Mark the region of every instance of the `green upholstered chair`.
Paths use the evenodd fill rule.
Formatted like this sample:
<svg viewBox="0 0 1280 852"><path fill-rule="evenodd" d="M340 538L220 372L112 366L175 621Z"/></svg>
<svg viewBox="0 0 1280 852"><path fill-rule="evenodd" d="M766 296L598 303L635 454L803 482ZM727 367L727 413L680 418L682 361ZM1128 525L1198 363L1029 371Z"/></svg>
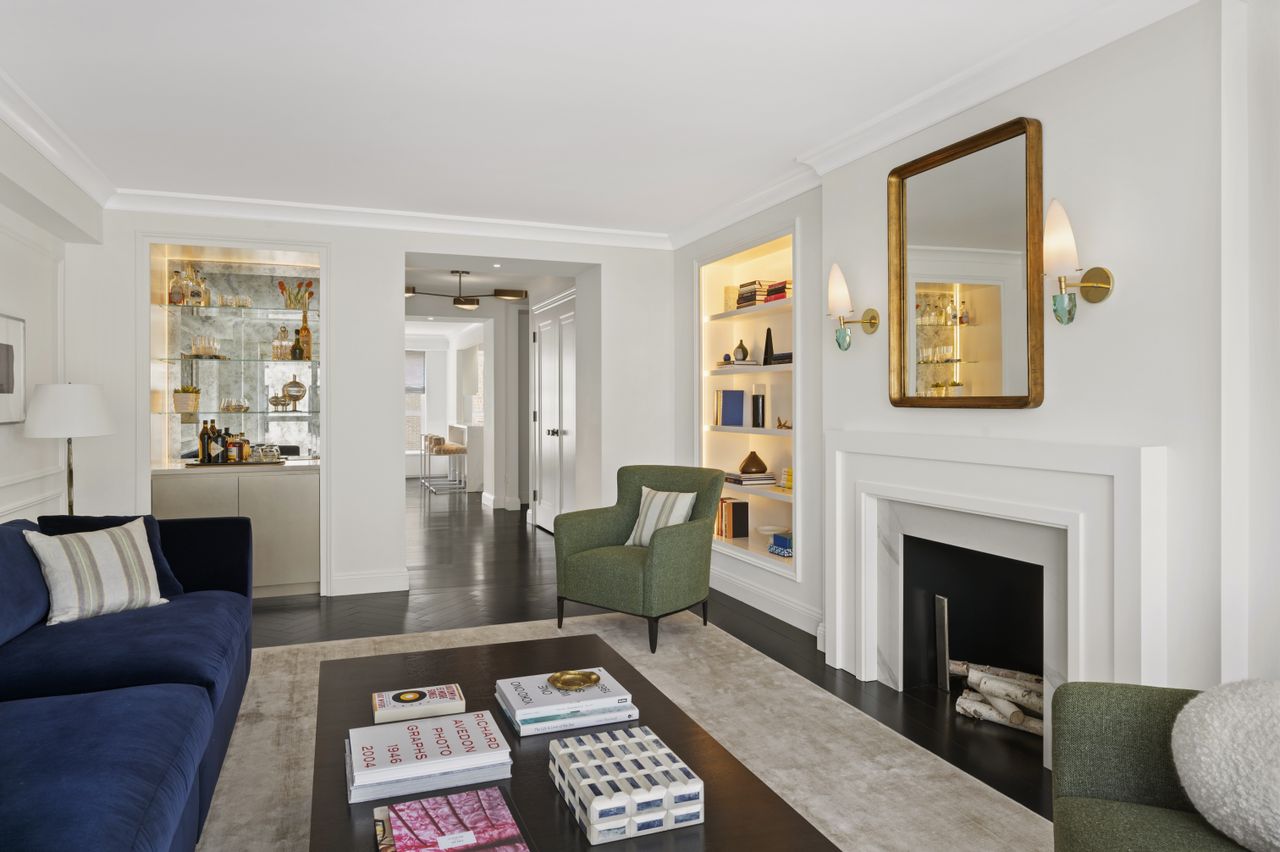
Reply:
<svg viewBox="0 0 1280 852"><path fill-rule="evenodd" d="M1196 691L1121 684L1073 682L1056 689L1053 701L1053 780L1055 849L1059 852L1110 852L1114 850L1161 850L1165 852L1238 852L1242 848L1212 827L1195 809L1180 785L1172 755L1171 732L1177 714Z"/></svg>
<svg viewBox="0 0 1280 852"><path fill-rule="evenodd" d="M650 649L656 652L658 620L701 602L704 625L707 621L711 548L716 514L724 480L723 472L715 469L653 465L620 467L617 476L617 503L611 507L563 513L554 520L558 595L558 625L562 626L566 599L648 618ZM654 531L648 547L625 546L639 515L642 485L658 491L697 493L689 521Z"/></svg>

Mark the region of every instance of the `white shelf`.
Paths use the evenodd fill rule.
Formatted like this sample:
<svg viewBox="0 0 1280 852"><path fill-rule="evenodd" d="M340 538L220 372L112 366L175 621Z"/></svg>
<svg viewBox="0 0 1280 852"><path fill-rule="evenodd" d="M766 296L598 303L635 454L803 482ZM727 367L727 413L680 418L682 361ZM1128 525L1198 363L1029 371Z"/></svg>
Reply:
<svg viewBox="0 0 1280 852"><path fill-rule="evenodd" d="M713 425L708 427L708 430L715 432L761 435L781 437L792 437L794 433L793 429L762 428Z"/></svg>
<svg viewBox="0 0 1280 852"><path fill-rule="evenodd" d="M713 540L713 550L730 555L769 570L781 572L790 575L794 573L794 557L788 558L777 556L768 552L769 541L772 537L753 533L745 538L729 539L717 536Z"/></svg>
<svg viewBox="0 0 1280 852"><path fill-rule="evenodd" d="M738 375L758 373L792 372L794 364L782 364L780 365L764 365L717 367L713 368L706 373L707 376L732 375Z"/></svg>
<svg viewBox="0 0 1280 852"><path fill-rule="evenodd" d="M793 490L772 486L747 486L726 482L722 485L724 491L743 494L749 496L755 496L787 503L794 503Z"/></svg>
<svg viewBox="0 0 1280 852"><path fill-rule="evenodd" d="M793 298L787 298L756 305L751 307L726 311L708 316L707 321L718 321L757 317L791 310L793 305Z"/></svg>

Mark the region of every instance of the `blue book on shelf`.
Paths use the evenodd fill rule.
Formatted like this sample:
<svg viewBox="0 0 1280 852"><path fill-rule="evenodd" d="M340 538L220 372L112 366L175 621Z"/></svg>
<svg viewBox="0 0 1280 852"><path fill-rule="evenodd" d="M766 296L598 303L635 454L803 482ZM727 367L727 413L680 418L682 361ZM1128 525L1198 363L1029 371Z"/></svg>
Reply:
<svg viewBox="0 0 1280 852"><path fill-rule="evenodd" d="M717 425L726 426L735 426L740 427L744 425L745 390L719 390L717 394Z"/></svg>

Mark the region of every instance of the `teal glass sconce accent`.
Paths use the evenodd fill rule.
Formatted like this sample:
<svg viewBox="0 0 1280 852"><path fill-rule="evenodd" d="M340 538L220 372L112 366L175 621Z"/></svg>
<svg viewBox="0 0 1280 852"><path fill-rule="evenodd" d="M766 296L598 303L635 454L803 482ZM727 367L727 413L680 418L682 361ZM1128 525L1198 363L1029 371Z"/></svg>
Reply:
<svg viewBox="0 0 1280 852"><path fill-rule="evenodd" d="M1060 292L1052 297L1052 305L1055 318L1061 325L1070 325L1075 319L1077 304L1076 294L1068 293L1068 288L1078 288L1085 301L1092 303L1103 302L1114 290L1114 277L1108 269L1101 267L1093 267L1084 271L1078 282L1071 282L1067 279L1079 270L1077 250L1072 228L1064 208L1057 199L1052 199L1046 212L1043 245L1044 274L1057 280Z"/></svg>
<svg viewBox="0 0 1280 852"><path fill-rule="evenodd" d="M879 327L880 319L878 312L872 308L865 309L860 319L851 319L843 316L853 310L847 283L839 264L835 263L831 268L828 281L828 315L836 318L838 325L835 334L836 345L842 351L846 351L850 348L852 340L851 325L860 324L864 332L873 335Z"/></svg>
<svg viewBox="0 0 1280 852"><path fill-rule="evenodd" d="M1077 305L1077 298L1075 293L1061 293L1052 295L1052 305L1054 316L1061 325L1068 325L1072 323L1075 317Z"/></svg>

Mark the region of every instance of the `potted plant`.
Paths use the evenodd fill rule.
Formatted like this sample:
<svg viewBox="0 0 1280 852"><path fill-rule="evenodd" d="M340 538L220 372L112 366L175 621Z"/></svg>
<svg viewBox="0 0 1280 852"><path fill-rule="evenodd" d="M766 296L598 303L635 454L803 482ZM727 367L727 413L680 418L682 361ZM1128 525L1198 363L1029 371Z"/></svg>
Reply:
<svg viewBox="0 0 1280 852"><path fill-rule="evenodd" d="M199 410L200 388L183 384L173 391L174 410L179 413L194 413Z"/></svg>
<svg viewBox="0 0 1280 852"><path fill-rule="evenodd" d="M948 389L948 396L955 397L960 397L965 395L965 388L964 384L953 379L949 384Z"/></svg>

